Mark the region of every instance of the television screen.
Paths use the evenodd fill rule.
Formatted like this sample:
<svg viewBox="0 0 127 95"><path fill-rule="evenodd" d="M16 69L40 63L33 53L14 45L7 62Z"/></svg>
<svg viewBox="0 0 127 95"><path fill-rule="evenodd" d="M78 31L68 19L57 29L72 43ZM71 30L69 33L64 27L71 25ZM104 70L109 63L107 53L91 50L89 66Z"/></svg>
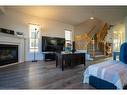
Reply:
<svg viewBox="0 0 127 95"><path fill-rule="evenodd" d="M53 38L55 37L50 37L42 36L42 52L51 51L63 51L65 43L65 39L63 38L55 38L57 37Z"/></svg>
<svg viewBox="0 0 127 95"><path fill-rule="evenodd" d="M57 45L57 40L55 39L51 39L49 44L53 45Z"/></svg>

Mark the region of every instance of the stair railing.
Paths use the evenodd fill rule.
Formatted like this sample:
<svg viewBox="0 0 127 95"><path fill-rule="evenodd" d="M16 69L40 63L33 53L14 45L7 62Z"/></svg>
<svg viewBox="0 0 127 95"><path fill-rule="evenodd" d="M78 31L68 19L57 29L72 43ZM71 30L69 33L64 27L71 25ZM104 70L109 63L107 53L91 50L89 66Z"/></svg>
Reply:
<svg viewBox="0 0 127 95"><path fill-rule="evenodd" d="M88 33L85 33L81 35L75 36L76 48L77 49L83 49L87 50L88 46L87 48L88 44L91 44L92 39L96 32L95 33L96 29L96 26L93 26Z"/></svg>
<svg viewBox="0 0 127 95"><path fill-rule="evenodd" d="M99 30L101 31L97 33L97 47L98 47L100 51L102 51L105 56L107 55L107 46L108 48L107 43L109 43L105 41L105 38L108 32L108 25L105 23L101 30Z"/></svg>
<svg viewBox="0 0 127 95"><path fill-rule="evenodd" d="M95 40L94 42L93 38L97 31L97 27L95 26L94 25L90 32L88 32L87 37L88 35L89 39L87 46L87 52L90 53L91 52L93 53L91 54L94 58L95 54ZM89 52L89 48L90 48L90 52Z"/></svg>

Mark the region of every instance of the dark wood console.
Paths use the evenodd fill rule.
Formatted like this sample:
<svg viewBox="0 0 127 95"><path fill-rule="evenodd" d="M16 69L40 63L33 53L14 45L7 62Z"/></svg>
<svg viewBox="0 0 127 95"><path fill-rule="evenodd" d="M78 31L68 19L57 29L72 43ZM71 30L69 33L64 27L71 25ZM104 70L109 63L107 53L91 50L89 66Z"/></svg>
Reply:
<svg viewBox="0 0 127 95"><path fill-rule="evenodd" d="M63 72L64 69L64 65L68 65L68 66L72 67L79 64L84 64L85 67L85 53L56 53L56 68L59 64L61 67Z"/></svg>

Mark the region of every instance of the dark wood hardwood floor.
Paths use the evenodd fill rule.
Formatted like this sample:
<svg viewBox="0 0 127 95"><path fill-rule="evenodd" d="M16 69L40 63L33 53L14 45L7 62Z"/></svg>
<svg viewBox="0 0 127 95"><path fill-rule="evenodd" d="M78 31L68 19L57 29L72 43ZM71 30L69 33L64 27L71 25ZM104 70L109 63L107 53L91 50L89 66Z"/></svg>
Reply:
<svg viewBox="0 0 127 95"><path fill-rule="evenodd" d="M86 66L84 67L83 63L82 65L75 66L75 67L71 69L66 67L64 71L61 71L61 68L57 67L56 69L55 61L43 62L45 61L38 61L37 63L31 62L27 62L16 64L9 66L1 68L0 69L0 89L94 89L93 87L87 84L83 84L83 73L85 69L88 65L93 64L94 61L90 62L86 62Z"/></svg>

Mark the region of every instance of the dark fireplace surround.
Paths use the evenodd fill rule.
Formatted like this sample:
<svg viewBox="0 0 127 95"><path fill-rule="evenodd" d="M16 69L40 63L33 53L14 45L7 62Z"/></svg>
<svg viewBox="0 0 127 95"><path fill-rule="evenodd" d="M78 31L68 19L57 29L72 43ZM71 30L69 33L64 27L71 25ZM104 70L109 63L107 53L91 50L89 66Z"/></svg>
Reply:
<svg viewBox="0 0 127 95"><path fill-rule="evenodd" d="M0 44L0 66L14 63L18 62L18 45L14 45L4 44Z"/></svg>

